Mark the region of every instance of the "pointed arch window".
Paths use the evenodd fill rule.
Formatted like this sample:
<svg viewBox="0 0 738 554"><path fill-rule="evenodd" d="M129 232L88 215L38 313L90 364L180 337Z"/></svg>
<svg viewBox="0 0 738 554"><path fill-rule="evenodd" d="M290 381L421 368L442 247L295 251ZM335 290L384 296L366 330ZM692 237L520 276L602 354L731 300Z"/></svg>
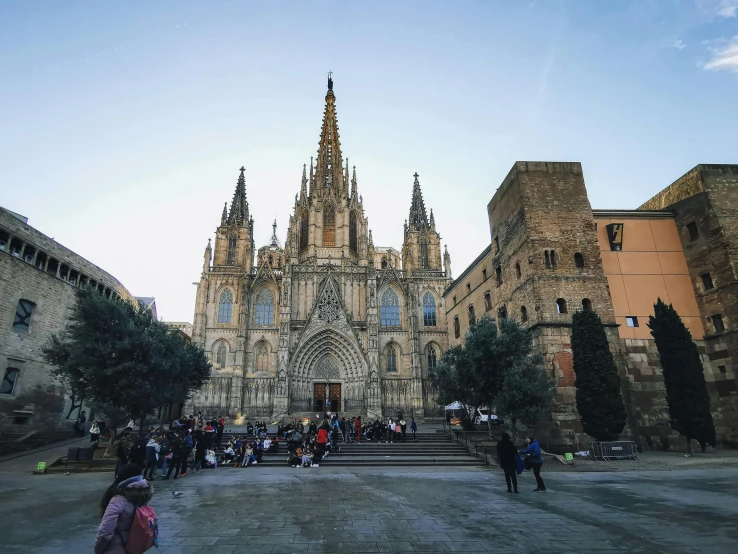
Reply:
<svg viewBox="0 0 738 554"><path fill-rule="evenodd" d="M460 324L458 316L454 316L454 330L455 338L459 338L460 336Z"/></svg>
<svg viewBox="0 0 738 554"><path fill-rule="evenodd" d="M423 298L423 312L424 326L429 327L436 327L436 309L435 300L433 296L430 292L426 292Z"/></svg>
<svg viewBox="0 0 738 554"><path fill-rule="evenodd" d="M269 344L264 341L260 341L262 342L257 343L255 351L255 358L256 356L255 365L256 371L269 371L270 367L270 349Z"/></svg>
<svg viewBox="0 0 738 554"><path fill-rule="evenodd" d="M224 343L219 343L216 350L216 365L220 368L224 368L226 365L227 353L227 349Z"/></svg>
<svg viewBox="0 0 738 554"><path fill-rule="evenodd" d="M274 299L270 290L266 287L263 287L256 295L254 311L254 323L258 325L273 325L274 319Z"/></svg>
<svg viewBox="0 0 738 554"><path fill-rule="evenodd" d="M233 298L230 290L226 289L221 294L219 302L218 313L218 323L230 323L232 315Z"/></svg>
<svg viewBox="0 0 738 554"><path fill-rule="evenodd" d="M387 358L387 372L397 372L397 355L396 350L394 346L390 344L387 348L386 354Z"/></svg>
<svg viewBox="0 0 738 554"><path fill-rule="evenodd" d="M382 258L381 264L381 268L384 269L388 268L387 267L387 260L386 258Z"/></svg>
<svg viewBox="0 0 738 554"><path fill-rule="evenodd" d="M400 319L399 300L395 291L391 288L386 290L382 297L381 308L381 323L383 327L396 327L400 326Z"/></svg>
<svg viewBox="0 0 738 554"><path fill-rule="evenodd" d="M428 242L426 238L421 238L420 244L421 262L421 269L428 269L429 265L428 254Z"/></svg>
<svg viewBox="0 0 738 554"><path fill-rule="evenodd" d="M437 364L437 354L435 349L432 345L428 345L427 350L427 361L428 369L434 369Z"/></svg>
<svg viewBox="0 0 738 554"><path fill-rule="evenodd" d="M352 210L349 215L349 247L352 252L358 252L358 237L357 226L356 213Z"/></svg>
<svg viewBox="0 0 738 554"><path fill-rule="evenodd" d="M324 207L323 220L323 237L322 246L335 246L335 233L336 219L335 208L332 204Z"/></svg>
<svg viewBox="0 0 738 554"><path fill-rule="evenodd" d="M229 266L235 264L236 252L237 238L235 234L231 234L228 238L227 258L226 262Z"/></svg>
<svg viewBox="0 0 738 554"><path fill-rule="evenodd" d="M303 214L300 220L299 250L302 251L308 248L308 214Z"/></svg>

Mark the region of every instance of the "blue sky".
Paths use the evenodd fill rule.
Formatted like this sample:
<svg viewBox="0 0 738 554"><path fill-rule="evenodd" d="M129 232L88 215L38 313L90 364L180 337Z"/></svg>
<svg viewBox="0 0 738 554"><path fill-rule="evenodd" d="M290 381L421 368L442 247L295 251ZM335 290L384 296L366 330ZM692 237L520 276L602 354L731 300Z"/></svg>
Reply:
<svg viewBox="0 0 738 554"><path fill-rule="evenodd" d="M112 273L135 295L154 296L163 319L191 321L204 248L218 224L224 200L230 201L241 164L247 168L247 189L258 247L268 240L275 216L283 239L303 166L316 153L328 70L333 70L343 153L357 169L359 188L377 245L400 247L415 171L458 275L490 241L485 206L516 160L581 161L593 208L634 208L698 163L738 163L738 0L359 2L13 1L0 1L0 205L28 216L30 224Z"/></svg>

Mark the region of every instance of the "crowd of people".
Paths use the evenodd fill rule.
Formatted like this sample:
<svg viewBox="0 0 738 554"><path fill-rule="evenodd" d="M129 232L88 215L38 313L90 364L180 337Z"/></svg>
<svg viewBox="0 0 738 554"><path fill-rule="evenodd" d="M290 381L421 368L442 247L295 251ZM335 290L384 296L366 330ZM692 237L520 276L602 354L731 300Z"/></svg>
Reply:
<svg viewBox="0 0 738 554"><path fill-rule="evenodd" d="M396 418L383 419L377 418L372 422L365 422L358 416L348 418L339 416L335 413L326 413L322 416L310 421L307 430L302 422L292 423L278 428L277 435L287 442L288 455L287 460L291 467L319 467L320 461L331 453L340 451L340 444L356 443L360 444L367 441L393 443L407 441L408 426L413 439L417 441L417 423L412 417L409 425L400 412Z"/></svg>
<svg viewBox="0 0 738 554"><path fill-rule="evenodd" d="M216 467L216 453L222 442L225 422L222 417L206 421L201 412L196 416L173 420L169 430L153 429L135 434L124 431L115 446L116 464L116 476L122 467L128 464L134 464L143 468L143 478L152 481L156 480L158 473L165 480L186 476L188 469L198 473L203 467Z"/></svg>

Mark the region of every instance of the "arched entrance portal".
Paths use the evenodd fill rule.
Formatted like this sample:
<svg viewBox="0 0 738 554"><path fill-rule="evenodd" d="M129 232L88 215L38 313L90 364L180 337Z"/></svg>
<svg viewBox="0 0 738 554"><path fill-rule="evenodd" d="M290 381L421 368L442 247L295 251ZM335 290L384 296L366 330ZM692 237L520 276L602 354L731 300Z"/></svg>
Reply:
<svg viewBox="0 0 738 554"><path fill-rule="evenodd" d="M365 385L367 377L367 367L366 362L353 337L349 337L333 328L326 328L305 339L293 356L290 371L290 412L311 411L319 413L326 411L353 411L364 414L365 398Z"/></svg>

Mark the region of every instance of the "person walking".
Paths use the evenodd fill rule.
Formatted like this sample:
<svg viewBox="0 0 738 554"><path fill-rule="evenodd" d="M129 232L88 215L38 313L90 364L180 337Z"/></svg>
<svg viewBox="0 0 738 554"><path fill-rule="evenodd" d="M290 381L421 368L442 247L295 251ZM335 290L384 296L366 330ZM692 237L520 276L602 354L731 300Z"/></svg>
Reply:
<svg viewBox="0 0 738 554"><path fill-rule="evenodd" d="M394 434L396 429L396 425L393 419L391 418L390 417L387 428L388 432L387 443L393 443L394 439Z"/></svg>
<svg viewBox="0 0 738 554"><path fill-rule="evenodd" d="M413 437L414 441L418 440L416 435L417 429L417 424L413 417L411 417L411 424L410 424Z"/></svg>
<svg viewBox="0 0 738 554"><path fill-rule="evenodd" d="M119 471L118 476L110 487L104 493L100 504L102 517L96 536L94 548L94 554L126 554L126 544L128 543L137 508L147 504L153 495L153 489L141 475L141 467L135 464L125 464Z"/></svg>
<svg viewBox="0 0 738 554"><path fill-rule="evenodd" d="M406 442L406 432L407 424L405 419L401 417L399 423L400 428L401 432L402 442Z"/></svg>
<svg viewBox="0 0 738 554"><path fill-rule="evenodd" d="M186 454L187 450L183 439L179 435L175 435L170 443L171 454L172 454L169 467L164 480L168 480L174 471L174 479L177 479L184 465L185 466L186 468ZM184 464L183 463L183 455L184 459Z"/></svg>
<svg viewBox="0 0 738 554"><path fill-rule="evenodd" d="M537 489L533 492L546 492L546 487L540 475L541 469L543 464L543 460L540 447L538 441L532 437L526 437L526 442L528 445L526 449L519 453L529 455L533 466L533 470L537 485Z"/></svg>
<svg viewBox="0 0 738 554"><path fill-rule="evenodd" d="M146 463L145 469L143 475L144 479L147 479L151 481L155 481L155 476L160 448L158 441L155 437L152 437L147 444L145 449Z"/></svg>
<svg viewBox="0 0 738 554"><path fill-rule="evenodd" d="M117 478L120 469L126 464L128 460L128 456L126 452L125 439L121 438L117 444L115 453L116 457L115 477Z"/></svg>
<svg viewBox="0 0 738 554"><path fill-rule="evenodd" d="M517 472L517 460L518 452L508 433L502 433L502 439L496 444L497 455L498 461L504 472L508 493L518 493Z"/></svg>
<svg viewBox="0 0 738 554"><path fill-rule="evenodd" d="M359 444L361 443L361 438L362 426L361 417L357 416L355 421L356 443Z"/></svg>

